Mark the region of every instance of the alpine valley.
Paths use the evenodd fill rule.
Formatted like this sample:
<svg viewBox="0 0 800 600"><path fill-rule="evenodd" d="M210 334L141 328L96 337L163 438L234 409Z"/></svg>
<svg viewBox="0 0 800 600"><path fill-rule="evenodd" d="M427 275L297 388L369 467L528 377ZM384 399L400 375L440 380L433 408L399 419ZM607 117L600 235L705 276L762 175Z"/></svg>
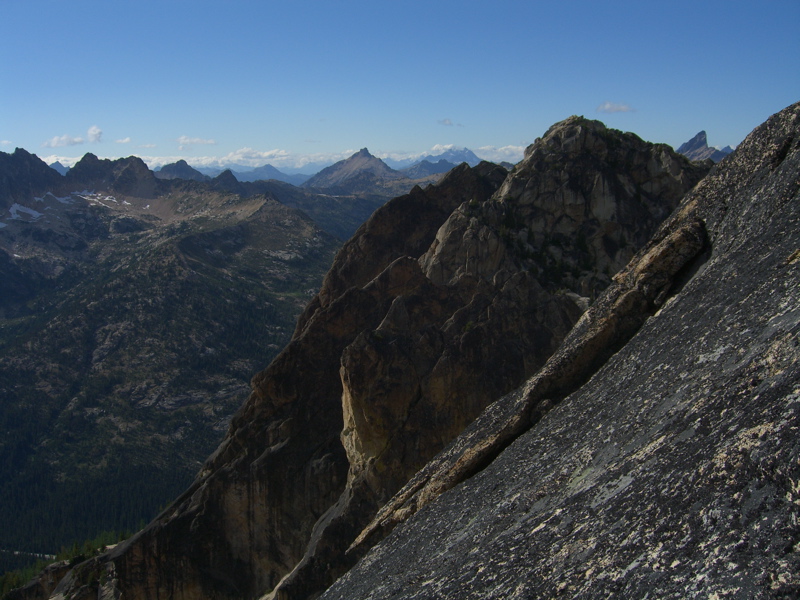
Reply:
<svg viewBox="0 0 800 600"><path fill-rule="evenodd" d="M407 598L795 598L800 594L800 340L800 103L775 114L715 166L575 115L555 124L530 146L517 166L467 162L416 184L364 150L296 186L286 182L241 182L229 171L210 179L154 176L138 158L104 161L88 155L63 177L23 150L0 156L2 275L8 293L2 297L2 497L8 547L36 551L30 540L91 536L91 528L127 527L172 496L172 502L133 535L97 556L54 564L25 586L8 594L9 600Z"/></svg>

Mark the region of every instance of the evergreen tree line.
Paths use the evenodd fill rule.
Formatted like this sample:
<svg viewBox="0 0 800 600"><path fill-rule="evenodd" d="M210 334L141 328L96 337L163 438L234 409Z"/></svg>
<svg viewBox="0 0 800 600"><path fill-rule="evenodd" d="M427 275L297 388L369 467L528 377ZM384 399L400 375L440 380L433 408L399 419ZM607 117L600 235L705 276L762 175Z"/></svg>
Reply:
<svg viewBox="0 0 800 600"><path fill-rule="evenodd" d="M0 570L0 598L4 598L12 590L22 587L51 563L68 560L71 566L100 553L109 546L122 541L131 535L130 531L117 532L107 531L99 534L93 539L84 541L81 545L76 541L69 547L63 547L57 555L44 557L27 554L21 554L0 550L0 567L7 565L15 565ZM30 561L35 558L35 562Z"/></svg>
<svg viewBox="0 0 800 600"><path fill-rule="evenodd" d="M95 479L68 480L58 481L46 466L38 466L27 470L24 477L5 479L0 486L0 522L3 530L0 557L0 572L34 566L38 561L35 555L60 555L83 548L87 539L92 547L117 541L121 532L126 535L140 529L190 484L191 476L179 476L174 470L155 472L152 468L125 465L120 462Z"/></svg>

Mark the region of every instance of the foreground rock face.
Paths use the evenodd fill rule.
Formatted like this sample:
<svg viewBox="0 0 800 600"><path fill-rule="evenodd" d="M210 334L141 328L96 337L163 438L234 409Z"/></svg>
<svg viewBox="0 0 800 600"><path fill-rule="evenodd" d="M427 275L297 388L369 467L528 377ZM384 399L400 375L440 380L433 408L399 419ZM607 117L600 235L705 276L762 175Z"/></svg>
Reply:
<svg viewBox="0 0 800 600"><path fill-rule="evenodd" d="M395 199L377 212L341 250L319 293L301 316L292 343L253 382L253 393L233 422L225 441L208 461L194 485L151 525L107 555L75 569L55 591L64 596L123 595L127 598L253 598L266 593L275 598L307 598L326 588L380 536L378 531L347 554L346 550L380 507L493 400L515 389L543 365L585 310L588 298L610 283L610 274L625 262L706 172L664 146L649 144L632 135L606 129L601 123L575 117L558 124L527 150L526 158L507 178L505 169L486 163L455 168L441 183ZM640 303L661 301L662 281Z"/></svg>
<svg viewBox="0 0 800 600"><path fill-rule="evenodd" d="M794 598L800 596L800 442L800 340L800 103L786 109L755 130L724 165L704 179L582 320L546 366L520 389L496 402L389 503L361 538L418 514L393 532L325 594L325 598L499 598L579 597L674 598L698 597ZM587 382L586 360L606 363ZM605 349L623 345L613 356Z"/></svg>

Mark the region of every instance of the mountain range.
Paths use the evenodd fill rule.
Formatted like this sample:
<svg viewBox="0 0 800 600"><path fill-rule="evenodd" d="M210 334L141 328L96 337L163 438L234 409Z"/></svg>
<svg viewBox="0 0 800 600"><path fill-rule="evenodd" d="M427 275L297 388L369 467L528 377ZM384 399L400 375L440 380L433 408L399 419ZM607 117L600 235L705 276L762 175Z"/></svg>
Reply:
<svg viewBox="0 0 800 600"><path fill-rule="evenodd" d="M799 458L800 390L800 179L800 103L775 114L752 132L736 151L693 189L584 316L544 367L515 392L499 399L389 501L348 552L373 535L396 529L321 596L326 599L519 598L797 598L800 593Z"/></svg>
<svg viewBox="0 0 800 600"><path fill-rule="evenodd" d="M340 161L334 165L319 165L320 169L314 174L296 173L287 173L267 164L254 168L241 165L231 165L226 168L206 168L194 169L183 160L157 168L153 171L159 179L173 179L178 178L199 181L207 181L221 174L228 169L239 182L252 182L268 180L282 181L299 187L322 170L337 167L348 160L351 164L357 153L344 161ZM445 173L462 162L475 167L481 160L475 153L467 148L450 148L436 155L427 154L419 157L399 160L387 158L380 161L389 169L384 175L393 178L397 177L395 171L412 180L418 180ZM716 163L733 150L728 146L720 150L708 147L706 132L701 130L696 136L679 147L678 152L694 160L710 158ZM64 176L69 169L57 162L49 165ZM373 167L364 164L362 165L368 170ZM507 168L511 168L511 164L503 164Z"/></svg>
<svg viewBox="0 0 800 600"><path fill-rule="evenodd" d="M396 170L401 170L410 168L423 162L436 163L443 160L455 166L462 163L466 163L470 166L475 166L481 162L481 159L471 150L467 148L449 148L438 154L427 154L414 158L410 158L399 160L394 160L390 158L383 159L387 165Z"/></svg>
<svg viewBox="0 0 800 600"><path fill-rule="evenodd" d="M216 177L226 170L230 170L239 182L252 182L271 179L300 186L313 176L305 173L282 171L269 164L254 168L241 165L231 165L225 168L210 168L204 167L196 169L188 165L184 159L154 169L157 178L172 179L177 178L202 181ZM391 170L400 171L409 179L418 179L446 172L462 162L475 166L481 161L470 149L449 149L437 155L426 154L418 158L395 160L388 158L383 161ZM64 176L69 169L59 162L49 165ZM333 165L323 163L316 172Z"/></svg>
<svg viewBox="0 0 800 600"><path fill-rule="evenodd" d="M157 177L166 179L179 178L202 181L211 179L218 176L226 170L230 171L239 182L254 182L264 180L272 180L281 181L299 186L308 179L309 175L299 174L287 174L268 164L255 168L238 165L233 165L225 169L210 169L206 168L199 170L190 167L185 160L180 160L175 163L162 166L154 171Z"/></svg>
<svg viewBox="0 0 800 600"><path fill-rule="evenodd" d="M382 204L338 251L318 290L301 311L289 342L251 382L251 392L191 484L147 526L99 556L55 565L8 599L73 598L363 598L716 597L789 598L800 594L800 530L798 526L800 333L800 103L772 116L716 167L579 116L556 123L530 146L513 170L489 163L461 164L431 185L414 187ZM262 196L233 192L257 189L226 172L210 182L161 182L133 159L106 169L90 158L76 174L114 192L95 200L204 216L195 199L175 203L174 189L208 190L213 205L245 215L239 230L256 214L268 214ZM302 190L321 198L342 190L394 189L395 171L364 149ZM191 260L220 263L249 236L218 235L212 230L179 245ZM46 212L14 199L3 222L15 241L23 239L21 223L45 219ZM21 176L0 179L10 199L26 198L37 187ZM15 172L46 176L34 160ZM95 231L84 218L72 229ZM137 224L123 221L122 229L134 234ZM24 255L8 254L15 267ZM116 380L100 394L125 384Z"/></svg>

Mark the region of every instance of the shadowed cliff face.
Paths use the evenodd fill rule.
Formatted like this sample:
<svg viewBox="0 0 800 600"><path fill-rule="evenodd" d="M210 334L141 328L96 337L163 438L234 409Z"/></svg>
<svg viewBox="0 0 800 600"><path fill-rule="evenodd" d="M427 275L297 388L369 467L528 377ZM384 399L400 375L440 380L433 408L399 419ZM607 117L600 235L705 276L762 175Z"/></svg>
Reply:
<svg viewBox="0 0 800 600"><path fill-rule="evenodd" d="M379 535L374 535L349 554L345 551L379 508L492 401L516 388L540 368L579 319L591 295L609 284L611 275L705 173L670 150L606 128L602 124L575 117L557 125L529 149L525 160L506 178L505 169L489 164L456 167L440 184L395 199L374 214L340 252L319 293L300 318L292 343L253 382L253 393L233 421L227 437L189 490L142 532L107 555L73 570L56 592L76 598L84 593L122 594L127 598L251 598L266 594L276 598L308 598L329 586Z"/></svg>
<svg viewBox="0 0 800 600"><path fill-rule="evenodd" d="M800 441L800 310L800 103L777 114L753 132L729 159L700 183L583 317L544 368L517 390L494 403L389 502L357 541L356 546L408 519L324 594L325 598L394 598L691 597L794 598L800 594Z"/></svg>

